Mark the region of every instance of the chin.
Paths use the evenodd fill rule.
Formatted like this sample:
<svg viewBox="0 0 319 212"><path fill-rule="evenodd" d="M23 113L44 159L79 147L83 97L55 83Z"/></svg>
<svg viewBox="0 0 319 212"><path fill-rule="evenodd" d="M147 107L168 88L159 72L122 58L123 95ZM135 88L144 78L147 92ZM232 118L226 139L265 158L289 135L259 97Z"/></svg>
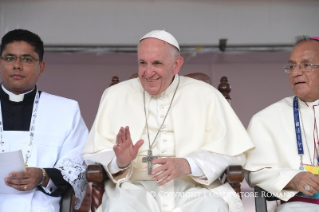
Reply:
<svg viewBox="0 0 319 212"><path fill-rule="evenodd" d="M306 92L300 89L293 89L293 91L294 95L295 95L299 98L301 98L305 96L306 94Z"/></svg>
<svg viewBox="0 0 319 212"><path fill-rule="evenodd" d="M158 93L159 91L160 90L153 87L146 87L148 86L144 87L144 90L151 95L155 96L160 94Z"/></svg>
<svg viewBox="0 0 319 212"><path fill-rule="evenodd" d="M305 96L299 93L294 92L294 95L298 97L299 99L303 100L304 97Z"/></svg>
<svg viewBox="0 0 319 212"><path fill-rule="evenodd" d="M307 102L312 102L311 98L310 100L309 98L306 94L302 93L295 93L296 96L301 100Z"/></svg>

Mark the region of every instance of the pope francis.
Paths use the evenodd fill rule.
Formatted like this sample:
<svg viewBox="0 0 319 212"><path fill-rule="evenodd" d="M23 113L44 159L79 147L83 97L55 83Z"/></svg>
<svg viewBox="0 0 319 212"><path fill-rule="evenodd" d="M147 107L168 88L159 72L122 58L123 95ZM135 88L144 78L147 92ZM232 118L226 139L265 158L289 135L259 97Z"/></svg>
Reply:
<svg viewBox="0 0 319 212"><path fill-rule="evenodd" d="M252 149L253 145L240 121L223 96L214 88L206 83L178 75L183 62L180 52L179 44L171 34L163 30L155 30L148 33L140 39L138 47L138 78L129 80L108 88L103 94L97 115L82 154L87 163L101 163L111 179L105 183L105 190L100 211L128 211L149 212L172 211L176 212L185 211L241 211L242 203L236 195L232 198L216 195L217 190L234 194L232 188L228 185L221 185L218 179L228 165L243 165L245 161L245 151Z"/></svg>

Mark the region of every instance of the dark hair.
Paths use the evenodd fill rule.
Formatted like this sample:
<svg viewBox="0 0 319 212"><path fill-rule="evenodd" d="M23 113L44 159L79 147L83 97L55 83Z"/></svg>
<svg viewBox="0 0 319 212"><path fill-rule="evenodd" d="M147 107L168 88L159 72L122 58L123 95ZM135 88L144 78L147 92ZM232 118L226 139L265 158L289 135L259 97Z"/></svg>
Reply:
<svg viewBox="0 0 319 212"><path fill-rule="evenodd" d="M300 36L296 36L295 46L300 43L305 42L311 41L315 41L319 42L317 39L313 39L313 38L307 35L304 35Z"/></svg>
<svg viewBox="0 0 319 212"><path fill-rule="evenodd" d="M7 45L16 41L23 41L34 47L34 51L38 54L39 58L39 61L42 61L44 52L43 42L40 37L36 34L27 30L21 29L16 29L11 31L10 31L7 33L2 37L0 55L3 52Z"/></svg>

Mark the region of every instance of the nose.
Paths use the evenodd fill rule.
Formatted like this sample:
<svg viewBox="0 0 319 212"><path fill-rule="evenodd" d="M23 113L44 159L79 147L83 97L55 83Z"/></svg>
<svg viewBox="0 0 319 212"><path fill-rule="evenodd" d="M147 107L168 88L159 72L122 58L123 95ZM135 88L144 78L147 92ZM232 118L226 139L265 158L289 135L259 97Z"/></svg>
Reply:
<svg viewBox="0 0 319 212"><path fill-rule="evenodd" d="M21 69L22 65L21 66L22 62L18 56L16 59L16 61L15 59L13 66L14 64L14 69Z"/></svg>
<svg viewBox="0 0 319 212"><path fill-rule="evenodd" d="M146 66L145 71L144 73L145 77L149 78L153 76L155 73L152 66L151 65L147 65L149 66Z"/></svg>
<svg viewBox="0 0 319 212"><path fill-rule="evenodd" d="M297 64L295 68L293 69L291 73L293 77L294 76L295 77L303 74L302 68L301 64Z"/></svg>

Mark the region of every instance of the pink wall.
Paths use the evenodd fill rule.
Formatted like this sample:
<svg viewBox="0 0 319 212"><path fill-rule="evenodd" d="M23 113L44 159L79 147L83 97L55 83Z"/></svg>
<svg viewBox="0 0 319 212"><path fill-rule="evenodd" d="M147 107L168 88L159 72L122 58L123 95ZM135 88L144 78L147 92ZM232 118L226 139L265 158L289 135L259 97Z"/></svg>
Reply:
<svg viewBox="0 0 319 212"><path fill-rule="evenodd" d="M252 116L259 111L273 103L274 103L287 96L291 96L292 94L289 84L288 75L284 73L282 69L283 65L281 64L275 63L273 64L245 64L241 65L235 64L220 65L216 66L216 78L219 78L224 75L228 76L230 82L232 87L231 97L232 99L232 106L238 116L244 125L247 127ZM214 85L218 85L216 81Z"/></svg>

